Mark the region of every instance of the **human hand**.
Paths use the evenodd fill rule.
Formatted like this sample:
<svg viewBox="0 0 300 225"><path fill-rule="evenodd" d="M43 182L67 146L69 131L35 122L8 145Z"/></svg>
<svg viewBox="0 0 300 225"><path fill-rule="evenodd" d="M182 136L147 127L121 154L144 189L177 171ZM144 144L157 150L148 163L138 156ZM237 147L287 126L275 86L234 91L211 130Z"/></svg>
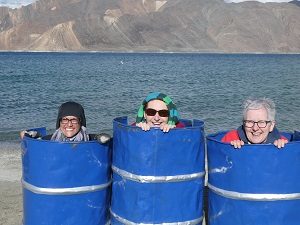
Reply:
<svg viewBox="0 0 300 225"><path fill-rule="evenodd" d="M287 142L288 144L288 140L284 139L278 139L274 141L274 145L279 149L283 148L284 147Z"/></svg>
<svg viewBox="0 0 300 225"><path fill-rule="evenodd" d="M24 136L32 138L39 138L40 136L38 132L33 130L34 131L21 131L20 134L21 139L25 138L24 137Z"/></svg>
<svg viewBox="0 0 300 225"><path fill-rule="evenodd" d="M97 134L96 137L97 141L103 144L107 143L111 138L111 136L105 133L99 133L101 134Z"/></svg>
<svg viewBox="0 0 300 225"><path fill-rule="evenodd" d="M233 140L235 141L231 141L230 143L236 150L237 148L240 149L244 144L245 143L241 140Z"/></svg>
<svg viewBox="0 0 300 225"><path fill-rule="evenodd" d="M166 133L167 132L169 132L169 130L175 128L176 126L176 125L162 124L160 127L161 130Z"/></svg>
<svg viewBox="0 0 300 225"><path fill-rule="evenodd" d="M150 125L148 125L148 124L144 122L139 122L141 123L137 123L136 126L140 127L143 131L147 131L150 130Z"/></svg>

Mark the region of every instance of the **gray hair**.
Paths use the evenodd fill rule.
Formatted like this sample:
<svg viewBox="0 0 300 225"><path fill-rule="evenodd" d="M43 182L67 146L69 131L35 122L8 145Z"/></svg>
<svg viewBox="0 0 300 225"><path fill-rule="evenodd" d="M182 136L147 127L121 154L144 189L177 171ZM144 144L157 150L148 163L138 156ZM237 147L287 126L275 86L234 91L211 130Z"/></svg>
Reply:
<svg viewBox="0 0 300 225"><path fill-rule="evenodd" d="M268 120L273 121L275 120L276 109L275 108L275 104L271 99L267 98L260 98L256 99L248 99L244 102L243 107L243 113L244 119L248 110L254 110L264 108L266 109L267 113Z"/></svg>

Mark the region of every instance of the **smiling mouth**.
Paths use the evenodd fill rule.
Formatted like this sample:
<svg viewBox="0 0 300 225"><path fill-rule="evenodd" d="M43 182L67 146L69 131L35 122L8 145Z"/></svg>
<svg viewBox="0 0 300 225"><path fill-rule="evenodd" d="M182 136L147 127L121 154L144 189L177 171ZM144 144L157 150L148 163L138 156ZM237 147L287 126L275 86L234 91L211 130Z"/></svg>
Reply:
<svg viewBox="0 0 300 225"><path fill-rule="evenodd" d="M258 138L263 134L259 133L252 133L253 138L254 137L258 137Z"/></svg>
<svg viewBox="0 0 300 225"><path fill-rule="evenodd" d="M160 123L153 123L154 126L160 126L162 124Z"/></svg>

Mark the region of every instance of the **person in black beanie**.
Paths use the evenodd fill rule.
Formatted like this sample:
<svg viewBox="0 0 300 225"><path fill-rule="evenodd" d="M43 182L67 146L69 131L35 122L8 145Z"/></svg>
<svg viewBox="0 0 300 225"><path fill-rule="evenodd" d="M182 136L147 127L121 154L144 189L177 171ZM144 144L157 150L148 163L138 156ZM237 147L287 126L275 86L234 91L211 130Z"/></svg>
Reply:
<svg viewBox="0 0 300 225"><path fill-rule="evenodd" d="M84 110L82 106L78 103L71 101L69 101L64 103L59 107L58 114L56 122L56 130L53 134L49 139L55 141L82 141L97 140L102 143L107 143L110 139L110 135L103 133L95 135L88 135L86 127L86 120ZM38 138L41 136L35 131L22 131L20 135L21 137L28 136L34 138ZM47 135L45 139L48 139Z"/></svg>
<svg viewBox="0 0 300 225"><path fill-rule="evenodd" d="M75 102L70 101L62 104L59 108L56 124L56 128L57 130L60 126L61 119L66 116L70 116L71 115L77 117L80 121L82 126L86 127L86 122L85 113L83 108L80 104Z"/></svg>
<svg viewBox="0 0 300 225"><path fill-rule="evenodd" d="M66 102L62 104L59 108L58 113L56 124L56 129L57 129L54 133L51 138L51 140L60 141L88 141L89 139L89 135L87 134L86 125L86 120L84 110L82 106L78 103L70 101L71 102Z"/></svg>

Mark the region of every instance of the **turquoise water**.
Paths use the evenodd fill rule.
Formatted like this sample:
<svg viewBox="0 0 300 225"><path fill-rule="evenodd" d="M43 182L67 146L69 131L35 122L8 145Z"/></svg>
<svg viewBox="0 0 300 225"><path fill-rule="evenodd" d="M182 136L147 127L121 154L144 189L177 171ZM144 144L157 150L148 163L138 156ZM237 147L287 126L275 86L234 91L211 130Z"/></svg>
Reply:
<svg viewBox="0 0 300 225"><path fill-rule="evenodd" d="M241 104L247 97L268 97L273 99L277 106L277 123L280 130L287 131L300 130L300 55L202 54L119 53L14 53L0 52L0 141L18 141L18 132L23 129L46 126L50 133L54 130L58 108L61 103L70 100L76 101L82 104L85 108L87 120L87 126L90 132L111 131L113 118L120 116L128 116L130 121L134 120L137 109L147 94L152 91L160 91L169 95L177 105L182 118L191 119L195 118L204 120L206 133L209 133L236 128L241 123Z"/></svg>

